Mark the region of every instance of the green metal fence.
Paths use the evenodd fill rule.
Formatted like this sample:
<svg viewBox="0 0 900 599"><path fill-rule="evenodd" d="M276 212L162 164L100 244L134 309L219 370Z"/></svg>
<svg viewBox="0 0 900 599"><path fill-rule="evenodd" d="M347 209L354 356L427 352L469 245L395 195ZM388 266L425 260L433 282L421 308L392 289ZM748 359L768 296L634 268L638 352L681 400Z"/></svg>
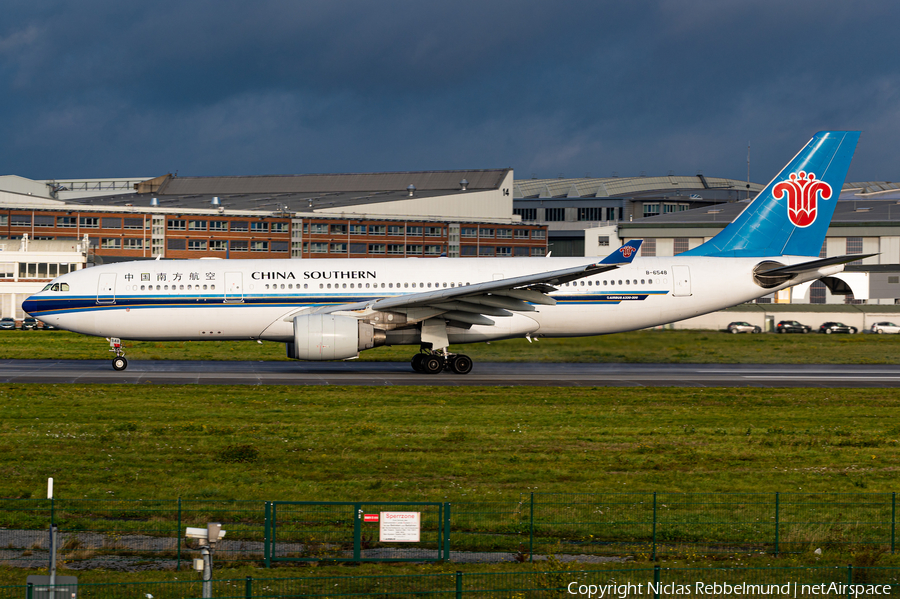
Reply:
<svg viewBox="0 0 900 599"><path fill-rule="evenodd" d="M251 578L213 581L212 596L221 599L272 599L290 597L322 598L353 597L403 598L420 597L529 599L575 597L640 597L656 598L686 595L768 597L772 595L806 597L835 597L884 596L900 590L900 568L884 567L857 568L845 567L740 568L667 568L653 567L618 569L537 571L531 570L495 573L463 573L381 576L327 576L292 578ZM131 599L138 597L157 599L201 598L201 580L190 581L83 584L77 585L77 598L82 599ZM37 591L32 585L0 586L0 599L32 599ZM74 596L76 588L56 585L69 591L66 596Z"/></svg>
<svg viewBox="0 0 900 599"><path fill-rule="evenodd" d="M342 561L437 561L449 558L450 504L427 502L273 502L267 506L267 528L265 536L268 540L265 556L267 565L274 561L319 561L323 560ZM416 540L389 542L382 538L380 528L391 514L417 514L419 528Z"/></svg>
<svg viewBox="0 0 900 599"><path fill-rule="evenodd" d="M554 494L532 493L507 501L425 502L287 502L191 500L0 500L0 561L42 566L49 561L49 526L56 525L60 530L59 557L64 560L82 560L104 555L133 556L171 561L178 568L191 553L182 539L186 526L203 527L209 522L221 522L228 535L216 548L217 561L344 560L432 560L461 559L460 552L470 552L469 561L478 561L479 554L502 553L504 559L528 559L547 554L638 555L649 558L684 553L737 553L766 552L774 555L846 546L867 546L896 551L896 493L746 493L724 494L676 493L630 493ZM380 544L375 526L360 520L360 511L392 511L422 511L422 540L417 544Z"/></svg>
<svg viewBox="0 0 900 599"><path fill-rule="evenodd" d="M529 553L547 553L558 547L561 553L613 554L642 553L653 559L662 554L676 554L689 549L694 552L766 552L776 555L813 549L855 545L877 546L894 552L896 543L896 493L842 494L770 493L766 494L612 493L608 494L533 494L529 507L533 514L529 519Z"/></svg>

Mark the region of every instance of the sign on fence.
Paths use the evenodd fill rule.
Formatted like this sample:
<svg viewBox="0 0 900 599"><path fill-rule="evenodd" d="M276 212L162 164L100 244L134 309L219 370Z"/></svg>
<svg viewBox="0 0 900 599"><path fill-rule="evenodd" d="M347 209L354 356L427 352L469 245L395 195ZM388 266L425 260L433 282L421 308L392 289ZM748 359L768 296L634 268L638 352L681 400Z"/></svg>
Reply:
<svg viewBox="0 0 900 599"><path fill-rule="evenodd" d="M380 542L412 542L416 543L420 542L420 533L421 525L420 512L381 512L380 517Z"/></svg>
<svg viewBox="0 0 900 599"><path fill-rule="evenodd" d="M284 561L435 561L449 558L450 504L435 502L298 502L280 501L267 504L265 555L266 563Z"/></svg>

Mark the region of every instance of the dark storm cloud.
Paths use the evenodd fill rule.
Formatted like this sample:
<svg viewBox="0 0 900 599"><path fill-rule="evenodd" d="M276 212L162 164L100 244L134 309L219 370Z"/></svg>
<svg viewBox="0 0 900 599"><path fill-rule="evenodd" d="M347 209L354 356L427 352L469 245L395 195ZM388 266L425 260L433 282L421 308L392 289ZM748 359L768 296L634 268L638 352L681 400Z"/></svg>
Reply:
<svg viewBox="0 0 900 599"><path fill-rule="evenodd" d="M900 131L900 75L895 64L900 48L892 27L900 12L891 2L694 2L641 2L282 2L12 3L0 24L0 97L3 172L35 177L154 175L178 169L182 174L236 174L438 169L514 166L518 177L648 172L745 177L747 141L753 144L753 180L765 181L818 129L858 128L865 131L850 179L896 179Z"/></svg>

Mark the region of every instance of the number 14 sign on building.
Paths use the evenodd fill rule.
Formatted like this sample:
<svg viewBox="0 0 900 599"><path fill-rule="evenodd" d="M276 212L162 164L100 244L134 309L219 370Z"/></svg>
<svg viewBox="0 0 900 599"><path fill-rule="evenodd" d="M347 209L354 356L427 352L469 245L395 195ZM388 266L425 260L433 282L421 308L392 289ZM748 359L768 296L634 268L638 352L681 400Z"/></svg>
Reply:
<svg viewBox="0 0 900 599"><path fill-rule="evenodd" d="M380 512L380 542L420 542L420 512Z"/></svg>

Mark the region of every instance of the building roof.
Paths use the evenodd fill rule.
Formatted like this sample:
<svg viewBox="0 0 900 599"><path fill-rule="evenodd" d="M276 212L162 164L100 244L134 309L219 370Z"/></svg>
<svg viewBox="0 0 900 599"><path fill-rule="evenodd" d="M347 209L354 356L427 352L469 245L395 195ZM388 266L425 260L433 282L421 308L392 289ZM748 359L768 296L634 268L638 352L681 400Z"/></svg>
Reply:
<svg viewBox="0 0 900 599"><path fill-rule="evenodd" d="M677 191L730 190L744 193L747 189L747 182L724 178L706 177L702 175L692 176L672 176L660 177L625 177L562 179L536 179L516 181L514 189L514 199L539 198L562 198L583 197L606 198L627 198L644 195L657 195L661 192ZM750 183L750 193L757 193L763 189L764 185Z"/></svg>
<svg viewBox="0 0 900 599"><path fill-rule="evenodd" d="M99 206L122 206L149 207L154 197L160 207L184 209L209 209L214 197L219 198L219 205L230 210L255 210L298 213L311 213L323 210L333 211L342 207L361 206L409 199L409 185L415 186L414 198L453 196L457 197L475 192L498 189L512 169L489 170L474 170L347 174L224 177L176 177L169 175L146 181L138 187L138 193L72 200L71 204ZM460 187L463 180L468 182L465 191Z"/></svg>
<svg viewBox="0 0 900 599"><path fill-rule="evenodd" d="M717 204L700 208L639 219L629 222L618 223L622 227L676 227L688 225L713 226L724 226L731 222L749 205L750 201L737 201ZM831 224L876 225L890 223L900 224L900 204L896 200L860 199L838 200Z"/></svg>

